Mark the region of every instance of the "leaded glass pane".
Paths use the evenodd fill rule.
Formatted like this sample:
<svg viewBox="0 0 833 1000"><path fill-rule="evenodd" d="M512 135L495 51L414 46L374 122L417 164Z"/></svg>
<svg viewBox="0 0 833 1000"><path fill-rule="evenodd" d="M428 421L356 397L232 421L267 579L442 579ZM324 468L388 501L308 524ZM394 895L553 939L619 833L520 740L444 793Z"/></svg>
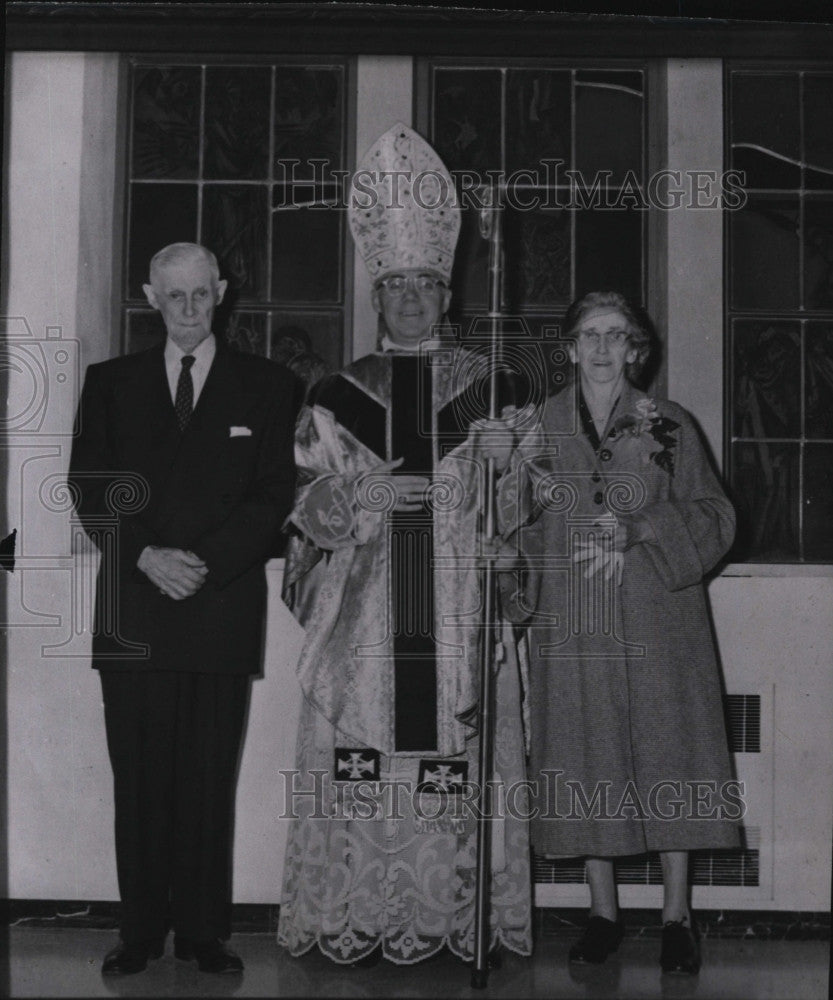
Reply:
<svg viewBox="0 0 833 1000"><path fill-rule="evenodd" d="M804 122L807 166L805 170L805 186L810 189L819 190L833 190L833 75L807 73L804 80Z"/></svg>
<svg viewBox="0 0 833 1000"><path fill-rule="evenodd" d="M131 186L129 234L130 246L128 276L128 298L143 299L142 284L148 282L148 268L151 257L162 247L175 242L194 242L197 238L197 207L198 189L196 184L136 183Z"/></svg>
<svg viewBox="0 0 833 1000"><path fill-rule="evenodd" d="M331 171L343 168L343 137L341 125L343 113L343 70L339 67L277 67L275 73L274 152L274 176L276 181L289 183L324 176L331 178ZM311 160L323 161L318 167L308 165Z"/></svg>
<svg viewBox="0 0 833 1000"><path fill-rule="evenodd" d="M165 337L165 328L159 312L149 310L128 310L125 353L133 353L150 348L162 343Z"/></svg>
<svg viewBox="0 0 833 1000"><path fill-rule="evenodd" d="M797 75L755 74L734 74L732 84L731 124L732 128L731 167L746 172L746 187L753 189L793 189L800 186L800 136L799 85Z"/></svg>
<svg viewBox="0 0 833 1000"><path fill-rule="evenodd" d="M567 210L508 212L505 221L506 286L508 300L521 308L552 306L566 307L571 298L570 273L570 214Z"/></svg>
<svg viewBox="0 0 833 1000"><path fill-rule="evenodd" d="M268 171L269 135L270 71L269 67L209 66L206 71L204 177L212 179L234 180L239 179L266 179Z"/></svg>
<svg viewBox="0 0 833 1000"><path fill-rule="evenodd" d="M610 211L603 209L575 212L575 297L594 290L616 290L638 302L642 302L642 231L643 213L635 210Z"/></svg>
<svg viewBox="0 0 833 1000"><path fill-rule="evenodd" d="M730 213L732 280L731 304L734 309L763 309L772 310L797 309L799 304L799 243L798 234L799 198L776 199L757 197L750 198L743 208Z"/></svg>
<svg viewBox="0 0 833 1000"><path fill-rule="evenodd" d="M133 79L132 176L138 178L186 179L197 177L199 150L199 123L201 72L198 66L177 66L169 67L141 66L134 69Z"/></svg>
<svg viewBox="0 0 833 1000"><path fill-rule="evenodd" d="M273 236L272 279L272 296L275 301L286 302L335 302L339 299L341 283L341 226L344 213L338 210L305 208L274 213L272 218Z"/></svg>
<svg viewBox="0 0 833 1000"><path fill-rule="evenodd" d="M449 170L487 171L501 169L501 76L498 70L481 70L436 69L434 76L434 100L433 145Z"/></svg>
<svg viewBox="0 0 833 1000"><path fill-rule="evenodd" d="M807 323L805 333L805 424L804 433L809 438L824 438L833 439L833 321L823 323Z"/></svg>
<svg viewBox="0 0 833 1000"><path fill-rule="evenodd" d="M578 73L575 86L576 128L575 166L589 186L597 175L603 178L603 183L618 185L628 180L642 181L642 96L641 74L630 72L597 74Z"/></svg>
<svg viewBox="0 0 833 1000"><path fill-rule="evenodd" d="M801 434L801 350L800 327L798 322L736 321L732 329L732 368L733 432L735 436L747 438L773 438L796 437Z"/></svg>
<svg viewBox="0 0 833 1000"><path fill-rule="evenodd" d="M267 354L268 346L268 314L260 312L250 312L235 310L227 317L223 331L225 342L235 349L247 353L262 355Z"/></svg>
<svg viewBox="0 0 833 1000"><path fill-rule="evenodd" d="M813 553L815 559L833 560L833 443L812 443L806 445L804 459L804 498L803 509L805 550Z"/></svg>
<svg viewBox="0 0 833 1000"><path fill-rule="evenodd" d="M214 251L220 263L221 272L229 281L229 293L238 301L264 301L268 298L266 240L267 190L265 185L241 185L207 184L204 190L202 237L204 243Z"/></svg>
<svg viewBox="0 0 833 1000"><path fill-rule="evenodd" d="M311 384L324 374L341 368L344 362L339 349L341 338L341 315L335 311L303 311L281 310L274 313L271 320L270 357L287 365L307 382Z"/></svg>
<svg viewBox="0 0 833 1000"><path fill-rule="evenodd" d="M815 197L807 197L804 201L804 304L807 309L828 311L833 309L833 198Z"/></svg>
<svg viewBox="0 0 833 1000"><path fill-rule="evenodd" d="M488 243L480 233L479 213L474 208L465 208L462 213L461 229L455 256L452 276L453 308L459 303L464 303L466 308L486 309L488 298Z"/></svg>
<svg viewBox="0 0 833 1000"><path fill-rule="evenodd" d="M542 172L538 165L542 159L561 160L569 168L571 148L571 87L570 72L566 70L508 70L506 84L506 169L509 174L520 169Z"/></svg>
<svg viewBox="0 0 833 1000"><path fill-rule="evenodd" d="M766 562L792 561L800 557L799 511L800 503L799 479L800 449L799 443L761 442L737 442L732 446L730 475L738 517L738 529L735 547L737 557Z"/></svg>

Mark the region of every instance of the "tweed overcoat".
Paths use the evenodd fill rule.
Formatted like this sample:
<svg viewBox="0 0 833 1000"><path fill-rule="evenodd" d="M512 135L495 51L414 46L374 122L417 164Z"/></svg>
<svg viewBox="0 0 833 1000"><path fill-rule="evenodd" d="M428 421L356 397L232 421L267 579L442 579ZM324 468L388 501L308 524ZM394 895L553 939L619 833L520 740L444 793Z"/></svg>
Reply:
<svg viewBox="0 0 833 1000"><path fill-rule="evenodd" d="M591 443L580 418L578 387L569 387L546 402L539 426L525 437L500 487L500 509L505 535L518 543L528 568L517 590L504 585L505 605L526 621L530 663L531 779L538 783L537 814L532 823L532 841L538 854L617 856L659 850L736 847L741 795L732 775L724 725L721 683L702 579L728 549L734 535L734 513L715 476L691 418L678 404L650 399L627 383L600 440ZM573 559L586 541L603 542L605 517L611 515L640 526L648 538L625 551L621 584L601 570L586 577L588 564Z"/></svg>

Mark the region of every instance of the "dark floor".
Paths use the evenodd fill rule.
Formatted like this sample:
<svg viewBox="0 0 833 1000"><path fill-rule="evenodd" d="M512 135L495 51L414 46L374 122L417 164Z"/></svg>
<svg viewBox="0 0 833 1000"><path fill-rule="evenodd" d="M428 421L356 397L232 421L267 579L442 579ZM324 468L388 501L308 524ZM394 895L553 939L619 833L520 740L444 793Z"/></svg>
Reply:
<svg viewBox="0 0 833 1000"><path fill-rule="evenodd" d="M9 970L0 970L0 994L12 997L96 997L114 995L130 997L369 997L635 998L639 999L689 997L707 1000L823 1000L828 996L829 941L819 940L706 939L703 943L703 967L697 978L662 976L658 967L659 937L628 937L605 966L569 968L566 958L572 936L543 935L532 960L506 954L502 968L491 972L486 990L471 990L469 969L448 955L404 968L384 962L369 970L338 967L316 951L296 960L277 947L272 933L235 933L231 943L247 965L243 976L211 976L173 958L169 939L165 957L150 963L145 973L121 978L101 978L101 957L117 940L116 931L22 926L9 928Z"/></svg>

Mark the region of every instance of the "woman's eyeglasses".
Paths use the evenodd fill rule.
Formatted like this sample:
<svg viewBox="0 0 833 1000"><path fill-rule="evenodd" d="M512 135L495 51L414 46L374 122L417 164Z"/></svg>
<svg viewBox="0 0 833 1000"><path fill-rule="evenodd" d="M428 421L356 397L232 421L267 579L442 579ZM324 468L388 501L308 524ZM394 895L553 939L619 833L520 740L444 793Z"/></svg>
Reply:
<svg viewBox="0 0 833 1000"><path fill-rule="evenodd" d="M393 275L381 279L378 284L386 290L391 296L401 296L410 284L418 292L427 294L433 292L438 288L445 288L445 282L428 274L420 274L415 276Z"/></svg>
<svg viewBox="0 0 833 1000"><path fill-rule="evenodd" d="M605 331L600 331L592 330L582 330L578 333L579 338L598 347L603 340L610 345L619 346L627 342L630 335L628 331L620 329Z"/></svg>

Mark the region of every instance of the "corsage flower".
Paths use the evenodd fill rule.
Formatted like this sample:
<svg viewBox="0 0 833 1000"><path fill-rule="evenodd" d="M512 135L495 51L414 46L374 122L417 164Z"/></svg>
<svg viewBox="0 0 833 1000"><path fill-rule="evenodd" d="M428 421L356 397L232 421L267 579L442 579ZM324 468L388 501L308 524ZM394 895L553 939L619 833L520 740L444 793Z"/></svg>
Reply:
<svg viewBox="0 0 833 1000"><path fill-rule="evenodd" d="M675 421L661 414L658 410L656 402L652 398L644 397L636 401L634 413L624 414L615 421L613 428L618 434L640 439L647 448L644 458L645 462L652 461L670 475L674 473L673 453L677 440L673 433L680 425ZM654 448L655 444L660 446L658 450Z"/></svg>

